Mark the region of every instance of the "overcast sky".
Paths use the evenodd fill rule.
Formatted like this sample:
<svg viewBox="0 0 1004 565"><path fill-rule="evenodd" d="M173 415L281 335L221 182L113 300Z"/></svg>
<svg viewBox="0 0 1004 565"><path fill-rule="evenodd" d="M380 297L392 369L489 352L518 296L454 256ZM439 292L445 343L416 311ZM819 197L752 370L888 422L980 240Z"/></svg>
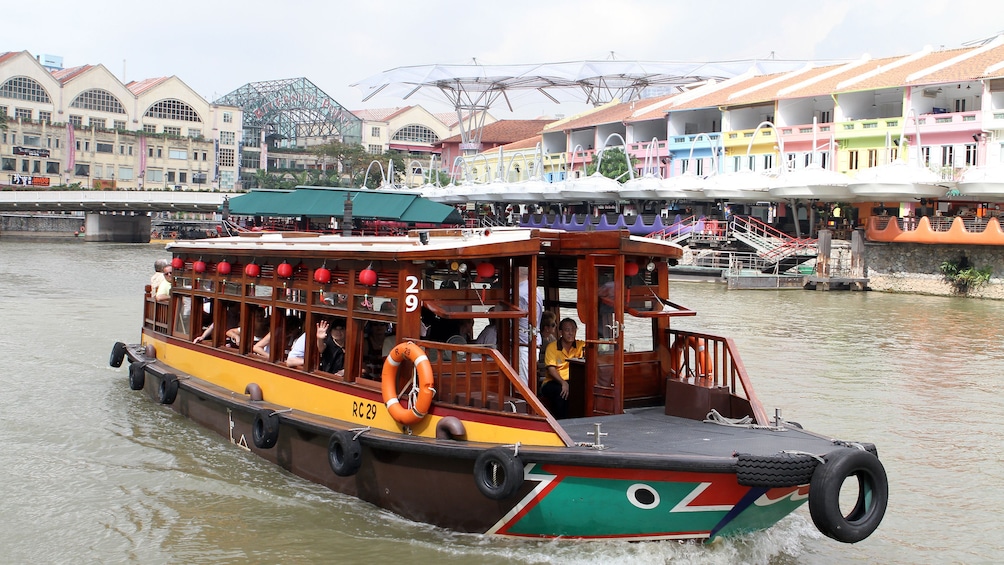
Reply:
<svg viewBox="0 0 1004 565"><path fill-rule="evenodd" d="M179 0L168 2L49 0L45 2L6 2L0 50L63 56L64 67L101 64L125 82L173 74L211 101L252 81L306 77L349 110L421 104L437 112L447 108L430 98L377 97L363 103L363 92L349 85L396 67L438 64L519 64L610 59L652 61L710 61L764 58L810 60L909 55L927 46L953 48L1004 32L996 0L912 0L906 3L889 0L517 0L499 1L295 0L277 1L245 0L238 2ZM583 106L536 101L517 107L517 118L574 113ZM497 117L510 117L503 106L492 110Z"/></svg>

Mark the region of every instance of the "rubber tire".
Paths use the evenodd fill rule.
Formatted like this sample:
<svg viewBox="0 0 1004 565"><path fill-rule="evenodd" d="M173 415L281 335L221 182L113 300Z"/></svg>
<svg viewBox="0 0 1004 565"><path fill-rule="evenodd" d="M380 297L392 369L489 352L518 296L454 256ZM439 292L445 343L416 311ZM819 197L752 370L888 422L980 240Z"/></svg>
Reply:
<svg viewBox="0 0 1004 565"><path fill-rule="evenodd" d="M825 455L826 463L817 467L811 481L808 504L812 520L821 533L840 542L855 543L866 538L875 531L884 516L888 501L888 479L884 468L878 458L866 451L853 448L842 448ZM855 475L858 481L858 498L853 509L844 517L839 506L839 494L844 481Z"/></svg>
<svg viewBox="0 0 1004 565"><path fill-rule="evenodd" d="M116 342L113 346L109 360L109 366L117 368L121 366L125 357L127 346L122 342Z"/></svg>
<svg viewBox="0 0 1004 565"><path fill-rule="evenodd" d="M130 389L138 391L143 389L145 385L145 372L146 363L136 362L129 365L129 378L128 380Z"/></svg>
<svg viewBox="0 0 1004 565"><path fill-rule="evenodd" d="M254 445L260 449L269 449L275 446L277 442L279 434L280 420L279 415L268 409L262 409L257 412L255 416L252 428L252 438Z"/></svg>
<svg viewBox="0 0 1004 565"><path fill-rule="evenodd" d="M763 456L739 453L737 457L736 469L738 484L745 486L774 488L789 487L809 484L819 461L810 455L781 453L767 456Z"/></svg>
<svg viewBox="0 0 1004 565"><path fill-rule="evenodd" d="M346 477L355 475L360 469L362 462L362 450L361 445L352 432L340 430L331 435L328 446L328 454L329 464L332 470L337 476Z"/></svg>
<svg viewBox="0 0 1004 565"><path fill-rule="evenodd" d="M486 497L493 500L501 500L509 498L517 492L524 482L524 466L520 458L504 447L494 447L481 453L476 460L474 470L474 478L479 491Z"/></svg>
<svg viewBox="0 0 1004 565"><path fill-rule="evenodd" d="M170 405L176 400L179 387L177 374L167 373L162 378L157 390L157 399L160 404Z"/></svg>

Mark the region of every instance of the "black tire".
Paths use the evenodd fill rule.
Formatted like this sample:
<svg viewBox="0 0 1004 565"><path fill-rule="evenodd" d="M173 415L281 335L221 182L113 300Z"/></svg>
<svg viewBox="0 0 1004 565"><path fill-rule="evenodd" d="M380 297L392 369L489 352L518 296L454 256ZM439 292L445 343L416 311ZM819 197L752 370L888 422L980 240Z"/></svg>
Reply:
<svg viewBox="0 0 1004 565"><path fill-rule="evenodd" d="M330 438L328 446L328 454L330 467L337 476L348 477L356 474L360 469L362 462L362 449L359 441L354 439L352 431L339 431L333 433Z"/></svg>
<svg viewBox="0 0 1004 565"><path fill-rule="evenodd" d="M145 385L145 372L146 363L136 362L129 365L129 386L131 390L142 390Z"/></svg>
<svg viewBox="0 0 1004 565"><path fill-rule="evenodd" d="M162 378L157 390L157 399L160 404L170 405L175 401L179 387L178 382L178 378L175 374L167 373Z"/></svg>
<svg viewBox="0 0 1004 565"><path fill-rule="evenodd" d="M113 346L109 360L109 366L117 368L121 366L125 357L126 349L126 345L121 342L116 342Z"/></svg>
<svg viewBox="0 0 1004 565"><path fill-rule="evenodd" d="M501 447L494 447L482 453L477 457L474 469L474 477L478 488L485 497L495 500L502 500L513 496L519 489L524 481L524 467L522 461L508 449Z"/></svg>
<svg viewBox="0 0 1004 565"><path fill-rule="evenodd" d="M819 461L810 455L781 453L775 455L763 456L739 453L737 457L736 470L738 483L745 486L775 488L796 486L809 484Z"/></svg>
<svg viewBox="0 0 1004 565"><path fill-rule="evenodd" d="M254 445L260 449L269 449L275 446L278 440L280 419L278 414L271 410L267 409L262 409L257 412L254 419L252 430L252 437Z"/></svg>
<svg viewBox="0 0 1004 565"><path fill-rule="evenodd" d="M818 466L811 480L808 505L813 522L824 535L845 543L855 543L866 538L875 531L884 516L888 500L888 484L886 472L878 458L866 451L853 448L842 448L825 455L826 463ZM849 477L856 477L858 484L858 496L854 508L845 516L840 509L839 498L842 485Z"/></svg>

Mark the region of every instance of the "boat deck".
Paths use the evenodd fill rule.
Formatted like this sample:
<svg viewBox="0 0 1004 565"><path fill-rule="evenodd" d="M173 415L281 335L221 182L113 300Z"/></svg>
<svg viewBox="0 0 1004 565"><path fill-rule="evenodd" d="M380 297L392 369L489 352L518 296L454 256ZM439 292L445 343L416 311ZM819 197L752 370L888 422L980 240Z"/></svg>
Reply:
<svg viewBox="0 0 1004 565"><path fill-rule="evenodd" d="M593 443L595 438L587 433L595 432L597 423L601 424L601 433L606 434L599 439L607 452L627 454L676 455L706 457L730 457L737 453L748 453L756 455L772 455L782 451L796 451L822 455L834 449L835 441L804 430L790 427L780 430L721 425L666 415L661 407L633 409L622 414L561 420L561 425L574 441Z"/></svg>

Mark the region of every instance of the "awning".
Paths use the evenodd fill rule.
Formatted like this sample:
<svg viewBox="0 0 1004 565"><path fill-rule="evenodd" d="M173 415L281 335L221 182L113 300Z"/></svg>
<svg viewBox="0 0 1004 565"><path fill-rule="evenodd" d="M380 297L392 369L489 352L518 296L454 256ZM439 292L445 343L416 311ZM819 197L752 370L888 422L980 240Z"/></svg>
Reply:
<svg viewBox="0 0 1004 565"><path fill-rule="evenodd" d="M264 216L269 217L343 217L346 197L352 200L352 217L364 220L384 220L405 222L411 224L421 223L440 224L463 224L461 214L453 207L428 200L415 194L392 191L313 187L298 187L293 190L255 190L229 199L230 215Z"/></svg>

